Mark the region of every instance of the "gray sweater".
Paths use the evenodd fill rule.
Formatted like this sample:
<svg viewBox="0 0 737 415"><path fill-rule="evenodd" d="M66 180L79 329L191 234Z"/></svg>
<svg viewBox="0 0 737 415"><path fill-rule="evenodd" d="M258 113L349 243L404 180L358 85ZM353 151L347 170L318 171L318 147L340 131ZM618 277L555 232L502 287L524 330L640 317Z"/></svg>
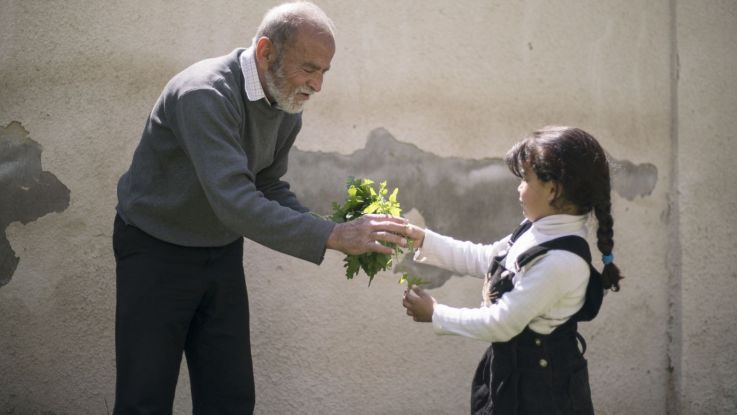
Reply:
<svg viewBox="0 0 737 415"><path fill-rule="evenodd" d="M129 169L119 180L117 211L124 221L161 240L184 246L210 247L226 245L243 236L278 251L319 264L324 256L326 241L335 224L308 213L281 178L287 171L288 153L301 127L301 114L291 115L272 107L263 99L251 102L246 98L239 58L244 49L237 49L227 55L198 62L178 74L167 84L150 114Z"/></svg>

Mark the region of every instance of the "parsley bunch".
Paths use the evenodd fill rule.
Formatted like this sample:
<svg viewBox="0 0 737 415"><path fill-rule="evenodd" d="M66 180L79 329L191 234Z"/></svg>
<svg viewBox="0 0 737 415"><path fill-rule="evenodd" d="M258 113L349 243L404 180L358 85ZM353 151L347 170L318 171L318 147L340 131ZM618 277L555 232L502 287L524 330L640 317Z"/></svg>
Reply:
<svg viewBox="0 0 737 415"><path fill-rule="evenodd" d="M401 207L397 199L398 189L396 188L389 194L386 181L380 183L378 191L374 187L374 181L366 178L358 179L350 177L347 182L347 196L345 201L342 205L334 202L332 220L338 223L348 222L365 214L387 214L397 217L401 216ZM392 264L393 258L395 259L403 252L400 247L393 243L379 242L394 249L394 255L383 254L374 252L366 253L359 255L346 255L344 262L347 278L351 279L363 270L369 278L369 286L378 272L387 270ZM403 274L401 281L410 284L418 284L423 283L421 279Z"/></svg>

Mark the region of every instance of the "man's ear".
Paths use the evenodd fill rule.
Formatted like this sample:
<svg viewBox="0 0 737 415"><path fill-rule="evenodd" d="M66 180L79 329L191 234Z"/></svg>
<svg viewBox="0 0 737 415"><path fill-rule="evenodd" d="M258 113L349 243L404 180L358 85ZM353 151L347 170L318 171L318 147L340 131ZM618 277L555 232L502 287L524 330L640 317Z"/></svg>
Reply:
<svg viewBox="0 0 737 415"><path fill-rule="evenodd" d="M256 44L255 53L255 57L258 63L264 67L268 67L272 62L274 60L276 51L275 50L272 41L267 37L263 36L257 40Z"/></svg>

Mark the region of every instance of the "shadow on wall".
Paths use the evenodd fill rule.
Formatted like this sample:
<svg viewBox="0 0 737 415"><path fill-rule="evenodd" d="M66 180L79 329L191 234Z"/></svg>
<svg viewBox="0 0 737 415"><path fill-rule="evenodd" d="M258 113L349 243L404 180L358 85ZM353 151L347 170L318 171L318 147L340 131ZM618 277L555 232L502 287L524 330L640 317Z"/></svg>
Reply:
<svg viewBox="0 0 737 415"><path fill-rule="evenodd" d="M5 127L0 127L0 287L10 282L19 262L9 243L5 231L10 223L18 221L24 224L31 222L51 212L61 212L69 206L70 190L51 173L42 170L41 159L42 148L40 144L29 138L29 134L18 121L13 121Z"/></svg>
<svg viewBox="0 0 737 415"><path fill-rule="evenodd" d="M510 173L502 158L468 159L453 157L443 157L424 151L412 144L400 142L382 127L370 132L365 148L348 155L335 153L302 151L296 148L291 151L289 172L286 178L303 204L322 216L332 213L332 202L342 202L345 198L345 183L348 177L370 178L378 182L386 179L389 189L399 188L398 198L405 213L415 209L423 218L428 228L459 239L480 242L501 239L522 220L517 191L518 179ZM636 165L628 161L619 161L610 157L614 191L629 200L651 194L657 182L657 168L649 163ZM449 272L429 265L417 264L405 257L397 266L395 271L408 273L430 281L428 288L440 287L453 275Z"/></svg>

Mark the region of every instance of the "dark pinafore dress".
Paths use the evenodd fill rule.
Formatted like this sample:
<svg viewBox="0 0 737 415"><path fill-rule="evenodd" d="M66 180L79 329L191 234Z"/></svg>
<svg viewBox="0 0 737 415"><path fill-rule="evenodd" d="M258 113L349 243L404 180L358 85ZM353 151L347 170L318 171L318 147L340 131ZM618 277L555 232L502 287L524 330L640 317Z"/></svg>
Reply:
<svg viewBox="0 0 737 415"><path fill-rule="evenodd" d="M472 383L471 415L589 415L594 414L588 378L587 363L583 356L587 345L577 330L577 321L589 321L595 317L601 305L603 294L601 275L592 267L590 249L585 239L577 236L566 236L543 243L528 250L519 256L517 263L518 269L549 250L567 250L580 256L589 264L590 274L584 306L566 322L547 335L538 334L526 327L523 332L506 342L496 342L491 344L478 366ZM485 290L489 290L486 298L494 303L505 293L515 288L513 283L514 271L503 268L506 251L492 261ZM527 220L511 236L508 249L519 236L532 226Z"/></svg>

